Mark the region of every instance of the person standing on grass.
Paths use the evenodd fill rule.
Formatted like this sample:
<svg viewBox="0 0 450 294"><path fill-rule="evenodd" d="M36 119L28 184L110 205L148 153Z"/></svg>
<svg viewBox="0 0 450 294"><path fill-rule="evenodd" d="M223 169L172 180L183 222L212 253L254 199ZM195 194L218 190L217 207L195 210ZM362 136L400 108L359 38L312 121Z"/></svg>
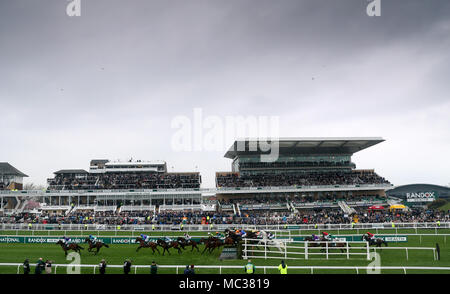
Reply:
<svg viewBox="0 0 450 294"><path fill-rule="evenodd" d="M244 268L246 273L249 274L254 274L255 272L255 268L254 264L252 264L250 259L249 259L247 264Z"/></svg>
<svg viewBox="0 0 450 294"><path fill-rule="evenodd" d="M29 259L26 259L23 264L24 272L24 274L29 274L30 272L30 268Z"/></svg>
<svg viewBox="0 0 450 294"><path fill-rule="evenodd" d="M124 267L123 265L124 270L124 274L129 274L129 273L131 269L131 262L128 258L124 263Z"/></svg>
<svg viewBox="0 0 450 294"><path fill-rule="evenodd" d="M287 274L287 266L284 261L285 260L282 260L280 265L279 265L278 269L280 272L280 274Z"/></svg>
<svg viewBox="0 0 450 294"><path fill-rule="evenodd" d="M100 274L105 274L106 270L106 261L103 259L102 259L99 265L99 270Z"/></svg>
<svg viewBox="0 0 450 294"><path fill-rule="evenodd" d="M195 271L194 266L192 263L190 267L191 274L195 274Z"/></svg>
<svg viewBox="0 0 450 294"><path fill-rule="evenodd" d="M190 265L186 265L186 267L184 271L184 274L191 274L191 272L189 266Z"/></svg>
<svg viewBox="0 0 450 294"><path fill-rule="evenodd" d="M51 274L52 272L52 261L48 260L47 260L45 264L45 270L46 274Z"/></svg>
<svg viewBox="0 0 450 294"><path fill-rule="evenodd" d="M150 269L150 274L157 274L157 268L158 268L155 262L156 261L152 261L152 263Z"/></svg>
<svg viewBox="0 0 450 294"><path fill-rule="evenodd" d="M45 263L44 263L42 258L39 258L39 259L36 265L35 270L35 274L41 274L45 267Z"/></svg>

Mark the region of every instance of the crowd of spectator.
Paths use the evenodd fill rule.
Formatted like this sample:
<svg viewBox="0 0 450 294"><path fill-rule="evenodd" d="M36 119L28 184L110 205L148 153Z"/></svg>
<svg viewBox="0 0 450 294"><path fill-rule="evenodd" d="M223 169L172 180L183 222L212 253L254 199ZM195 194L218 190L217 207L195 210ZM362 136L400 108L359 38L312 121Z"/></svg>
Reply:
<svg viewBox="0 0 450 294"><path fill-rule="evenodd" d="M367 184L390 184L387 180L373 172L355 172L357 171L347 172L344 171L340 172L302 173L284 173L280 174L272 173L246 174L233 173L223 174L217 174L216 179L216 183L217 187L257 187L280 186L308 186L331 185L344 185Z"/></svg>
<svg viewBox="0 0 450 294"><path fill-rule="evenodd" d="M87 174L83 176L71 174L58 174L52 179L48 179L49 190L78 190L101 189L164 189L187 188L200 188L201 178L200 173L106 173L104 174Z"/></svg>
<svg viewBox="0 0 450 294"><path fill-rule="evenodd" d="M241 169L256 168L260 169L261 168L280 169L289 168L293 168L316 167L351 167L355 165L349 161L297 161L293 162L239 162L239 168Z"/></svg>
<svg viewBox="0 0 450 294"><path fill-rule="evenodd" d="M86 224L109 225L141 225L145 224L168 225L193 224L242 224L265 225L290 224L334 224L351 223L353 220L352 216L347 215L338 208L316 208L312 209L301 209L296 212L291 211L251 210L243 211L239 214L235 214L231 211L215 212L193 211L164 211L156 214L150 211L122 212L77 212L67 216L63 215L42 213L42 214L21 213L5 216L0 216L0 223L28 223L51 224ZM450 221L450 213L431 209L418 209L389 211L391 210L371 211L366 207L356 208L359 223L413 222L421 222Z"/></svg>

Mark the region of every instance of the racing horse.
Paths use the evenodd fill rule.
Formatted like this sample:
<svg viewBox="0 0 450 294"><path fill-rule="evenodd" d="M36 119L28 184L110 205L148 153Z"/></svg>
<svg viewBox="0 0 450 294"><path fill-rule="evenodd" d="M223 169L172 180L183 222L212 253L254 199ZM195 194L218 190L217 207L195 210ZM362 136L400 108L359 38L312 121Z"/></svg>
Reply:
<svg viewBox="0 0 450 294"><path fill-rule="evenodd" d="M183 250L185 249L185 247L191 246L191 253L194 249L195 248L199 253L198 243L195 241L191 239L189 240L187 240L183 237L179 237L178 236L177 241L180 245Z"/></svg>
<svg viewBox="0 0 450 294"><path fill-rule="evenodd" d="M381 245L384 244L386 248L388 245L388 243L384 240L380 238L375 238L375 240L370 239L367 235L368 234L364 234L362 237L362 240L367 241L369 244L369 246L376 245L376 247L380 247L381 249Z"/></svg>
<svg viewBox="0 0 450 294"><path fill-rule="evenodd" d="M92 249L97 249L97 252L96 250L95 255L97 255L100 249L100 248L104 247L108 248L110 247L106 244L100 241L98 241L94 244L92 240L89 238L87 236L84 242L89 244L89 247L88 252L92 252Z"/></svg>
<svg viewBox="0 0 450 294"><path fill-rule="evenodd" d="M352 247L350 245L345 242L339 242L331 240L328 240L322 237L320 237L317 241L312 238L313 237L308 236L304 238L304 241L308 241L308 247L322 247L320 251L323 252L325 251L325 247L327 247L327 243L325 242L330 242L332 246L328 246L329 249L334 248L339 248L342 253L345 252L347 246Z"/></svg>
<svg viewBox="0 0 450 294"><path fill-rule="evenodd" d="M211 237L207 239L202 239L205 246L204 250L202 252L203 255L206 250L211 254L215 249L220 247L220 246L224 245L224 241L215 237Z"/></svg>
<svg viewBox="0 0 450 294"><path fill-rule="evenodd" d="M262 239L263 240L259 241L258 245L263 244L268 248L266 249L270 251L270 250L269 246L273 246L276 247L281 253L285 249L285 245L282 241L276 240L272 240L268 238L268 235L266 231L262 230L260 232L261 237L262 235Z"/></svg>
<svg viewBox="0 0 450 294"><path fill-rule="evenodd" d="M163 255L165 254L165 250L166 251L170 254L169 248L172 248L177 249L179 254L183 253L182 252L180 246L180 245L177 241L173 241L169 242L169 243L162 239L158 239L157 242L157 244L163 248Z"/></svg>
<svg viewBox="0 0 450 294"><path fill-rule="evenodd" d="M151 242L146 243L141 237L137 237L137 240L136 238L135 242L140 244L136 251L137 252L142 248L151 248L153 252L154 255L155 251L156 250L160 255L160 252L158 248L157 249L158 244L150 241Z"/></svg>
<svg viewBox="0 0 450 294"><path fill-rule="evenodd" d="M84 248L83 248L77 244L73 243L71 243L67 245L61 240L59 240L56 244L61 246L61 247L64 251L65 252L65 256L67 256L67 252L70 250L73 250L78 253L81 254L81 251L79 250L84 250Z"/></svg>

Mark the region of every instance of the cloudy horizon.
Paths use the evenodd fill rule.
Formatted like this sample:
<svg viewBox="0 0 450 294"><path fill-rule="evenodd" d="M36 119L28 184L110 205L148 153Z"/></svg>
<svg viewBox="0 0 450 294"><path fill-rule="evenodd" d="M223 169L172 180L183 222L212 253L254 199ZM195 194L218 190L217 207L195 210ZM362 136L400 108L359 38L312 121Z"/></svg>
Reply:
<svg viewBox="0 0 450 294"><path fill-rule="evenodd" d="M88 169L91 158L165 160L170 171L200 171L203 180L202 187L214 187L215 171L231 171L231 160L222 157L234 139L225 137L222 150L176 151L171 144L174 135L173 120L181 116L194 119L194 109L201 109L204 117L278 117L280 137L382 137L387 141L354 154L353 159L358 169L372 169L395 185L418 183L450 185L450 26L450 2L443 0L420 1L382 0L381 16L369 17L366 12L367 0L334 1L330 0L163 0L81 0L81 16L69 17L66 13L67 0L2 0L0 4L0 162L8 162L29 176L24 183L45 184L55 171L63 169Z"/></svg>

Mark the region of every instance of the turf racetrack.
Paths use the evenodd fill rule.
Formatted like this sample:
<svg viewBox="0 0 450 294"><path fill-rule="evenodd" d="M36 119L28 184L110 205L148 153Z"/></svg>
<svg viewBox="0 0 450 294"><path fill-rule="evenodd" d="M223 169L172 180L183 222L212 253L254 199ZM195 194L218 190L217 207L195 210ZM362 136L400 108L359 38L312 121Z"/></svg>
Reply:
<svg viewBox="0 0 450 294"><path fill-rule="evenodd" d="M126 258L131 259L133 265L149 265L153 260L160 265L241 265L243 270L235 269L222 269L222 274L244 273L245 260L231 260L219 261L220 251L216 249L212 254L207 253L201 254L204 246L200 245L200 254L196 250L190 253L190 248L185 250L182 254L178 254L176 250L170 248L171 256L166 253L164 257L156 252L153 256L151 249L143 248L136 253L137 244L129 245L114 244L107 248L102 248L97 256L92 253L87 252L88 244L80 244L84 249L81 255L81 264L98 264L101 259L105 259L109 265L122 265ZM389 247L435 247L439 243L441 260L433 260L433 254L431 250L408 250L409 260L406 260L405 250L385 250L379 251L381 259L380 266L417 266L450 267L450 249L445 236L422 236L421 241L419 236L409 235L407 243L389 243ZM21 263L28 257L32 266L32 273L34 273L34 266L40 256L45 260L52 260L54 264L68 264L72 261L67 261L60 246L55 244L9 244L1 243L0 248L0 263ZM344 259L346 255L338 256L330 256L329 260L325 260L325 254L321 256L315 256L308 260L287 260L288 266L307 266L311 265L326 266L367 266L371 261L364 260L364 256L350 256L351 260ZM258 270L258 266L267 265L278 266L282 258L265 260L254 258L253 262L256 266L256 273L262 273L262 269ZM87 236L92 233L98 236L115 236L116 232L107 232L103 231L97 232L76 231L66 235ZM341 270L315 269L313 273L355 273L355 270ZM59 236L65 233L60 231L33 232L34 235ZM181 235L185 232L150 232L149 235L159 236L163 235L172 236ZM0 273L10 273L14 275L17 271L17 267L7 267L1 266ZM450 273L449 271L440 271L408 270L408 273ZM218 269L197 269L196 272L201 274L218 273ZM288 269L288 274L309 274L310 270L300 270ZM138 235L142 232L128 232L122 231L117 233L117 236ZM176 269L165 269L159 268L158 273L174 274ZM123 273L122 269L107 268L107 274ZM394 273L403 274L403 270L383 270L382 273ZM16 235L16 231L0 231L0 235ZM203 236L208 232L189 232L191 236ZM357 234L356 230L339 231L340 234ZM399 235L406 233L415 233L415 230L406 230L399 230ZM150 269L138 269L137 273L147 274ZM92 274L94 269L82 269L82 273ZM418 230L418 233L434 233L434 230ZM30 235L33 233L26 231L19 231L18 235ZM389 234L390 230L380 230L379 234ZM448 229L440 229L438 233L449 233ZM65 268L58 268L58 273L65 273ZM278 273L276 269L267 271L267 273ZM292 231L291 234L298 234L298 231ZM337 234L337 230L328 232ZM337 249L329 252L339 252ZM358 233L365 233L361 229ZM307 234L303 230L301 234ZM180 273L184 270L180 268Z"/></svg>

